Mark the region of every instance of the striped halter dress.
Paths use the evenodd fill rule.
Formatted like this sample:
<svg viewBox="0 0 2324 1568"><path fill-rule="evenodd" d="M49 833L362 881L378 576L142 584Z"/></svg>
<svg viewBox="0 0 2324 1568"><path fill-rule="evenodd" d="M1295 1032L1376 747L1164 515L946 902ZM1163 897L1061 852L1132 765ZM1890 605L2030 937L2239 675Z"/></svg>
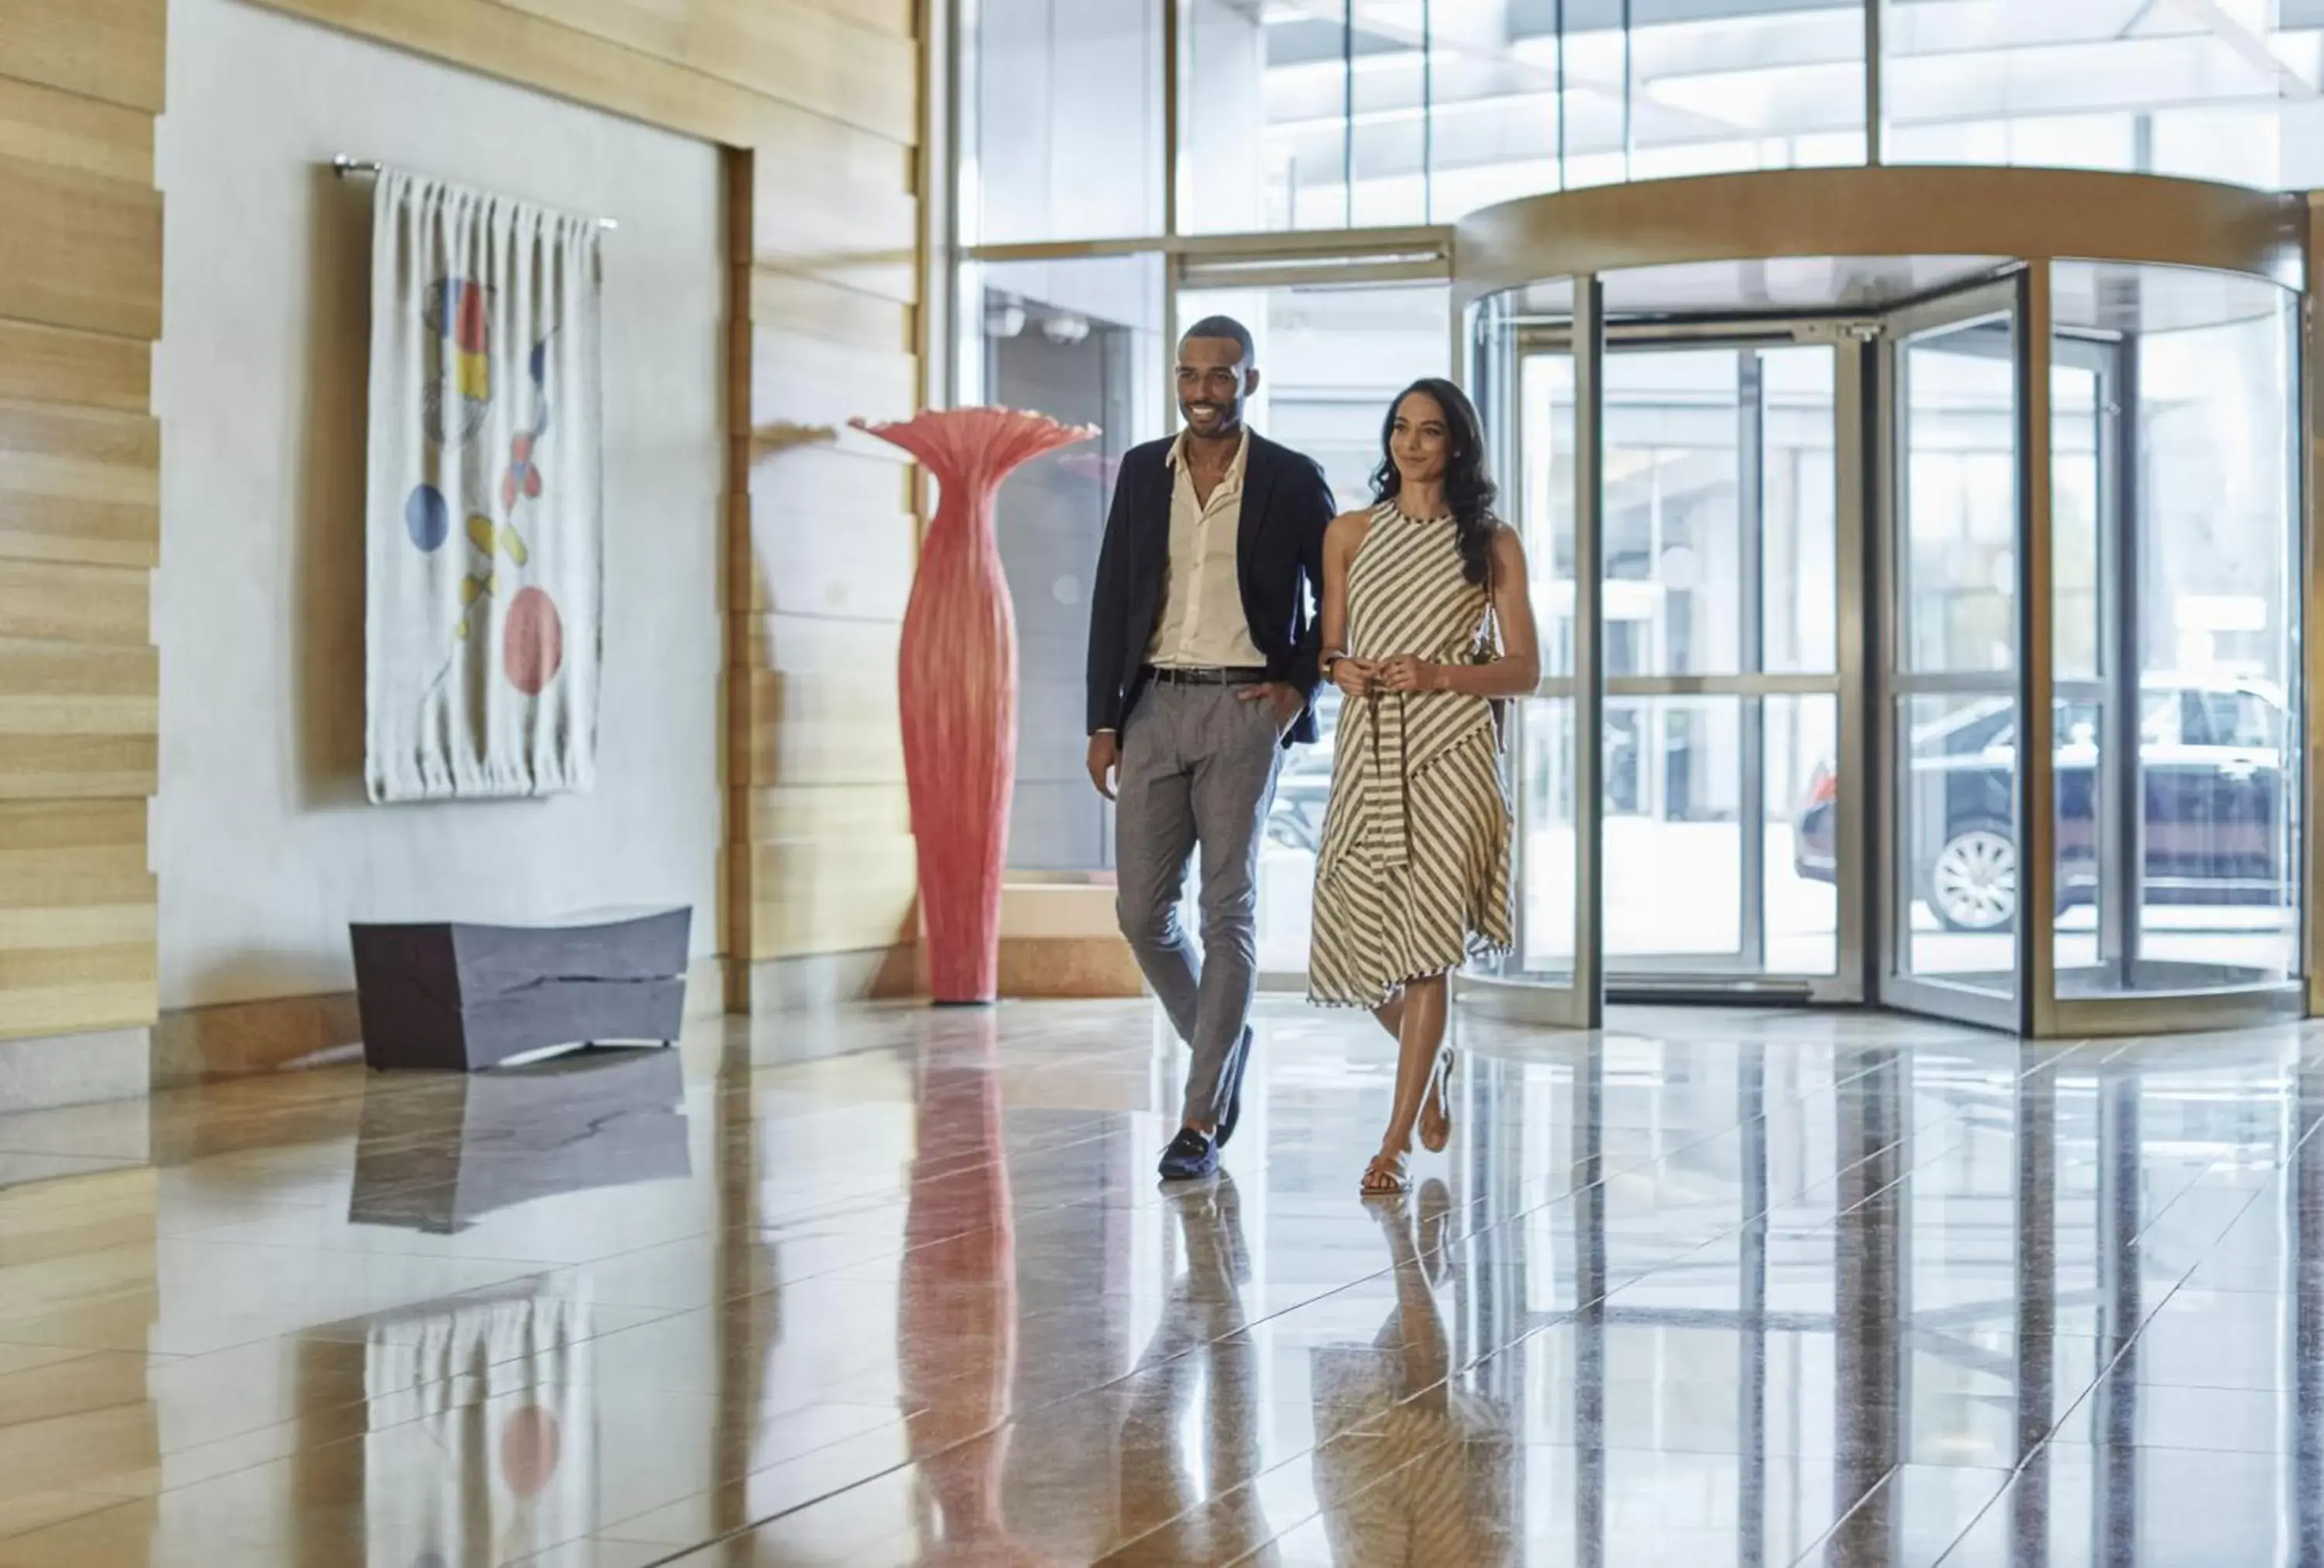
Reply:
<svg viewBox="0 0 2324 1568"><path fill-rule="evenodd" d="M1338 722L1332 789L1317 867L1309 1000L1323 1005L1378 1007L1406 982L1449 973L1470 959L1507 952L1513 946L1510 864L1511 816L1502 791L1490 703L1483 697L1446 692L1381 693L1347 700ZM1350 571L1346 653L1369 663L1407 653L1438 665L1468 663L1488 632L1489 593L1465 577L1452 520L1415 521L1389 502L1376 510Z"/></svg>

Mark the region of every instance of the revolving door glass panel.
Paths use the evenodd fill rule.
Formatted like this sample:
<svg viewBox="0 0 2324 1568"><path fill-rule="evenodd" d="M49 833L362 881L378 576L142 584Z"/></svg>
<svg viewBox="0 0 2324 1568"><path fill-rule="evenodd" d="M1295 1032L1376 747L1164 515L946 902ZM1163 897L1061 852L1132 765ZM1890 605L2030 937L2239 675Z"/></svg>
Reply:
<svg viewBox="0 0 2324 1568"><path fill-rule="evenodd" d="M1837 806L1836 522L1834 348L1778 337L1709 346L1624 334L1609 340L1606 376L1606 541L1605 941L1609 985L1830 976L1837 965L1835 847L1827 830Z"/></svg>
<svg viewBox="0 0 2324 1568"><path fill-rule="evenodd" d="M2061 1028L2126 1025L2153 999L2273 992L2288 1003L2300 966L2299 571L2295 294L2259 279L2155 266L2063 261L2054 264L2052 653L2056 706L2055 974Z"/></svg>
<svg viewBox="0 0 2324 1568"><path fill-rule="evenodd" d="M1594 283L1565 279L1485 300L1472 317L1471 378L1496 466L1502 511L1522 538L1537 631L1541 677L1534 695L1511 704L1503 777L1512 813L1516 951L1472 969L1470 978L1507 1010L1536 1022L1582 1028L1597 1023L1601 1001L1597 794L1598 751L1584 742L1603 729L1597 641L1587 633L1599 625L1599 429L1595 388L1602 374Z"/></svg>
<svg viewBox="0 0 2324 1568"><path fill-rule="evenodd" d="M1891 324L1886 358L1892 525L1886 681L1889 829L1881 848L1895 959L1885 998L1949 1012L1947 991L2006 1000L2016 991L2014 927L2017 881L2017 575L2020 530L2015 291L2004 283L1904 313Z"/></svg>

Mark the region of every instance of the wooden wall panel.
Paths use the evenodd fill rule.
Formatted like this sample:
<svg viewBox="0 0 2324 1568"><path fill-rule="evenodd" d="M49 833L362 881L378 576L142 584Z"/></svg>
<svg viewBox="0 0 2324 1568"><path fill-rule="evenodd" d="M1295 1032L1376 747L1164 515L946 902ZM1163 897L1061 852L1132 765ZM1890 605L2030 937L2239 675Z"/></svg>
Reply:
<svg viewBox="0 0 2324 1568"><path fill-rule="evenodd" d="M111 180L150 186L152 182L153 121L147 112L102 103L31 83L0 77L0 156L78 171Z"/></svg>
<svg viewBox="0 0 2324 1568"><path fill-rule="evenodd" d="M914 940L917 890L914 844L908 835L860 841L823 835L751 845L752 882L767 890L761 900L749 958L758 962L905 945Z"/></svg>
<svg viewBox="0 0 2324 1568"><path fill-rule="evenodd" d="M75 803L43 801L0 805L0 1037L133 1026L152 1021L156 966L152 938L153 881L146 867L144 803L140 799Z"/></svg>
<svg viewBox="0 0 2324 1568"><path fill-rule="evenodd" d="M128 106L152 115L162 109L166 63L167 0L0 0L0 77L60 88L82 97Z"/></svg>
<svg viewBox="0 0 2324 1568"><path fill-rule="evenodd" d="M907 37L914 35L920 0L818 0L823 7L860 26Z"/></svg>
<svg viewBox="0 0 2324 1568"><path fill-rule="evenodd" d="M753 770L759 776L788 783L833 786L900 785L904 776L896 683L893 669L786 672L759 669L751 675Z"/></svg>
<svg viewBox="0 0 2324 1568"><path fill-rule="evenodd" d="M0 0L0 1038L117 1029L151 1023L155 1013L155 894L146 845L147 800L157 780L159 669L150 633L151 569L158 558L160 432L150 412L150 364L161 318L162 200L153 187L153 116L163 106L168 0Z"/></svg>
<svg viewBox="0 0 2324 1568"><path fill-rule="evenodd" d="M49 325L81 327L148 341L159 336L161 321L161 205L158 191L127 182L96 178L76 170L8 157L0 160L0 316Z"/></svg>
<svg viewBox="0 0 2324 1568"><path fill-rule="evenodd" d="M151 797L157 785L157 736L14 735L0 733L0 801Z"/></svg>
<svg viewBox="0 0 2324 1568"><path fill-rule="evenodd" d="M739 610L798 616L847 618L899 623L903 613L917 558L918 519L899 506L869 506L860 509L822 506L786 515L758 533L744 586L749 595Z"/></svg>
<svg viewBox="0 0 2324 1568"><path fill-rule="evenodd" d="M158 563L160 429L152 418L92 410L0 401L0 551L15 558L151 567Z"/></svg>
<svg viewBox="0 0 2324 1568"><path fill-rule="evenodd" d="M153 648L92 648L56 642L0 640L0 735L87 736L131 737L153 734L158 720L158 653Z"/></svg>
<svg viewBox="0 0 2324 1568"><path fill-rule="evenodd" d="M897 350L877 350L801 333L760 329L754 332L752 406L755 423L843 426L851 418L886 420L908 419L916 407L918 363L914 355Z"/></svg>
<svg viewBox="0 0 2324 1568"><path fill-rule="evenodd" d="M796 783L760 789L752 798L749 829L757 840L804 839L824 835L853 839L888 839L910 835L908 799L901 781L886 784L828 786Z"/></svg>
<svg viewBox="0 0 2324 1568"><path fill-rule="evenodd" d="M566 6L542 6L556 16L531 14L497 0L254 0L262 5L544 92L710 142L735 148L813 155L855 138L871 147L895 147L896 142L832 120L788 97L752 90L667 57L641 51L566 21ZM694 0L745 11L761 0Z"/></svg>
<svg viewBox="0 0 2324 1568"><path fill-rule="evenodd" d="M103 567L54 565L0 558L0 638L42 639L65 642L142 647L149 642L150 585L145 574Z"/></svg>
<svg viewBox="0 0 2324 1568"><path fill-rule="evenodd" d="M156 785L159 669L150 633L151 569L158 560L160 431L148 405L152 342L161 330L162 201L153 187L153 114L162 106L168 0L0 0L0 1038L78 1033L149 1025L156 1014L155 885L148 869L146 799Z"/></svg>
<svg viewBox="0 0 2324 1568"><path fill-rule="evenodd" d="M754 271L750 279L750 316L753 327L808 335L876 352L916 354L917 313L910 305L792 273L772 271Z"/></svg>
<svg viewBox="0 0 2324 1568"><path fill-rule="evenodd" d="M914 45L899 32L858 24L837 11L803 0L755 0L746 5L728 0L499 0L511 8L564 24L900 143L913 139L918 109Z"/></svg>
<svg viewBox="0 0 2324 1568"><path fill-rule="evenodd" d="M61 329L23 321L0 319L0 400L97 408L143 415L150 405L151 346L143 340Z"/></svg>

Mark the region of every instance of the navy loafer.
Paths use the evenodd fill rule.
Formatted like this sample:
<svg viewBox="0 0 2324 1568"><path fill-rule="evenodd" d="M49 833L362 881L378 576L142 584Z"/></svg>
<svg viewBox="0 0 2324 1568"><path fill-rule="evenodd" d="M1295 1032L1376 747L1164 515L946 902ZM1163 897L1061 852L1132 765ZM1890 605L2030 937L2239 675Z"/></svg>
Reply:
<svg viewBox="0 0 2324 1568"><path fill-rule="evenodd" d="M1215 1174L1219 1167L1218 1140L1194 1129L1188 1128L1181 1130L1161 1157L1158 1166L1159 1176L1167 1182L1197 1180Z"/></svg>

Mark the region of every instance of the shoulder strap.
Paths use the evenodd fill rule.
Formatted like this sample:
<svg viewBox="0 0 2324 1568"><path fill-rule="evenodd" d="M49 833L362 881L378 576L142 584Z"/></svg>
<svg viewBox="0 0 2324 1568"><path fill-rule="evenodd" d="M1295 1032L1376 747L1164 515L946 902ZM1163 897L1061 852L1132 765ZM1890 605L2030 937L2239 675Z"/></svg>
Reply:
<svg viewBox="0 0 2324 1568"><path fill-rule="evenodd" d="M1497 521L1494 532L1488 537L1487 551L1488 566L1488 596L1485 619L1480 627L1481 646L1497 658L1501 650L1501 630L1498 613L1498 564L1495 545L1501 524Z"/></svg>

